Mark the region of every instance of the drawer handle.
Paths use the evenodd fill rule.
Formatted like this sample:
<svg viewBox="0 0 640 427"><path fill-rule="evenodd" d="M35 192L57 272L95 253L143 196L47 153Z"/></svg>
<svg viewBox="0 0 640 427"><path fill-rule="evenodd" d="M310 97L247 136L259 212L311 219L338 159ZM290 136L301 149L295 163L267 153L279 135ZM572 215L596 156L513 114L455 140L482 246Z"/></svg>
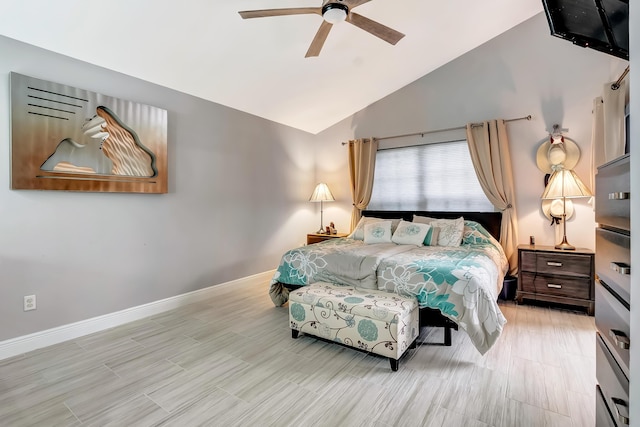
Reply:
<svg viewBox="0 0 640 427"><path fill-rule="evenodd" d="M563 264L560 262L556 262L548 261L547 264L548 266L561 267L562 267Z"/></svg>
<svg viewBox="0 0 640 427"><path fill-rule="evenodd" d="M561 289L562 287L562 285L558 284L554 284L548 283L547 286L549 288Z"/></svg>
<svg viewBox="0 0 640 427"><path fill-rule="evenodd" d="M627 403L623 400L618 398L612 397L611 399L614 405L615 410L617 418L621 423L625 425L629 425L629 416L628 407Z"/></svg>
<svg viewBox="0 0 640 427"><path fill-rule="evenodd" d="M629 275L631 271L631 269L630 265L622 263L615 262L611 262L610 265L610 269L616 272L617 273L624 275Z"/></svg>
<svg viewBox="0 0 640 427"><path fill-rule="evenodd" d="M609 336L614 339L616 345L620 348L625 350L630 348L630 340L624 332L613 329L609 331Z"/></svg>
<svg viewBox="0 0 640 427"><path fill-rule="evenodd" d="M630 199L630 193L628 192L614 192L608 194L608 199L611 200L625 200Z"/></svg>

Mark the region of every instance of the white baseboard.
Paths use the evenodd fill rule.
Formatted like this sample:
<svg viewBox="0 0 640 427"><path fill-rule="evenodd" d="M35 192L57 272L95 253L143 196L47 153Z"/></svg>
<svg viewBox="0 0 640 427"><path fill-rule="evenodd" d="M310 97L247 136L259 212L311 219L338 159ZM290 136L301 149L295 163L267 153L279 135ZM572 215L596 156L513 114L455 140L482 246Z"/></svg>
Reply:
<svg viewBox="0 0 640 427"><path fill-rule="evenodd" d="M232 281L183 294L119 311L23 336L14 338L0 342L0 360L19 355L37 349L56 344L154 315L189 304L200 301L224 287L241 285L245 284L252 285L266 284L272 278L275 270L272 270Z"/></svg>

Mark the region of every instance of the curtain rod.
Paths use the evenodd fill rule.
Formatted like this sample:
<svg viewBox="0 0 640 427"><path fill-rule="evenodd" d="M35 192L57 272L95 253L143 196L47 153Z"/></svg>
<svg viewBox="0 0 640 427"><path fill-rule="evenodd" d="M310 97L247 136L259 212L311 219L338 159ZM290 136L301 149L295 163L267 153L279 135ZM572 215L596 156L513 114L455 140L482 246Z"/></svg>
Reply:
<svg viewBox="0 0 640 427"><path fill-rule="evenodd" d="M404 137L415 136L419 135L422 136L433 133L440 133L449 131L466 129L466 126L459 126L457 127L427 131L391 136L377 138L373 138L379 141L383 140L400 138ZM505 120L505 122L509 122L523 120L531 120L532 116L528 115L523 117ZM483 123L473 123L472 126L481 126ZM348 142L342 142L342 146L348 144Z"/></svg>
<svg viewBox="0 0 640 427"><path fill-rule="evenodd" d="M616 82L611 85L611 89L614 90L618 90L622 81L626 76L630 70L630 66L627 66L626 68Z"/></svg>

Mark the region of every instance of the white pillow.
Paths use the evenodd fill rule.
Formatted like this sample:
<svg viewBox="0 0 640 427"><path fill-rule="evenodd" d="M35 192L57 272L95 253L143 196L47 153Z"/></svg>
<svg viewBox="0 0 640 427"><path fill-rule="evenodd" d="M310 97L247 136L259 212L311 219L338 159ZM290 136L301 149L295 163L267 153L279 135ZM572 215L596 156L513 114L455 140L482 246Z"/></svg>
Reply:
<svg viewBox="0 0 640 427"><path fill-rule="evenodd" d="M429 224L425 224L403 221L401 221L392 236L392 242L399 244L405 244L422 246L428 232L431 227Z"/></svg>
<svg viewBox="0 0 640 427"><path fill-rule="evenodd" d="M368 223L364 225L364 244L383 243L391 243L391 239L392 235L391 230L391 226L392 222L390 220L386 221L377 221Z"/></svg>
<svg viewBox="0 0 640 427"><path fill-rule="evenodd" d="M376 222L385 221L384 219L372 217L366 217L362 216L353 232L347 237L356 240L364 240L364 228L365 224ZM398 224L402 220L398 219L391 219L391 232L393 232Z"/></svg>
<svg viewBox="0 0 640 427"><path fill-rule="evenodd" d="M464 232L464 217L460 217L456 219L436 219L430 222L430 226L439 228L438 246L460 246Z"/></svg>

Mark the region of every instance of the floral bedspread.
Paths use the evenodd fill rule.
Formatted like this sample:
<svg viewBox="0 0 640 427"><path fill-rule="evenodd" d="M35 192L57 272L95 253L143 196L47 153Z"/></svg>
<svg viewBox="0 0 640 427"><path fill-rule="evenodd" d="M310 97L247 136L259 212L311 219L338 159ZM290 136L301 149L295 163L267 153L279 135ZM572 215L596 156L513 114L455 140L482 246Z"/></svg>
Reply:
<svg viewBox="0 0 640 427"><path fill-rule="evenodd" d="M365 245L361 240L345 239L332 239L316 244L293 249L284 254L272 280L269 293L276 307L284 304L288 298L288 292L282 283L303 286L320 281L390 291L406 296L415 296L420 306L438 309L446 317L454 321L467 332L476 348L483 354L492 346L500 335L506 321L497 304L497 297L502 287L502 280L508 269L508 262L499 243L477 223L465 222L465 230L462 245L455 247L399 245L392 243Z"/></svg>
<svg viewBox="0 0 640 427"><path fill-rule="evenodd" d="M304 286L316 282L326 282L354 286L367 289L377 289L377 270L381 261L387 257L410 250L417 246L399 245L392 243L366 244L361 240L337 238L289 250L282 256L280 264L271 282L270 295L275 305L279 306L287 302L288 293L281 283Z"/></svg>
<svg viewBox="0 0 640 427"><path fill-rule="evenodd" d="M502 281L507 269L507 262L502 250L489 243L465 244L458 247L420 247L407 252L386 258L379 265L377 278L378 288L407 296L416 296L420 306L438 309L446 317L454 321L467 332L473 344L483 354L492 346L500 335L506 321L496 302L498 294L502 287Z"/></svg>

